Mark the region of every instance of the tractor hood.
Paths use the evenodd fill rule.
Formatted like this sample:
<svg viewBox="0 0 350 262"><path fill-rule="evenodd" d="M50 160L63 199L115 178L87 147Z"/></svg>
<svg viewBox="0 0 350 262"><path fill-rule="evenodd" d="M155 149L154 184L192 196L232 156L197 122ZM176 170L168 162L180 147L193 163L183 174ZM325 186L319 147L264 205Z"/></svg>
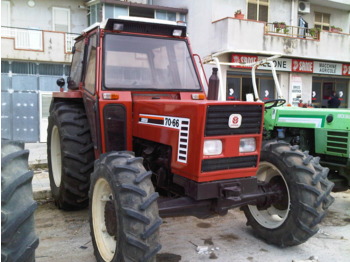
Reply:
<svg viewBox="0 0 350 262"><path fill-rule="evenodd" d="M265 119L264 126L266 130L271 130L275 127L286 127L309 128L324 128L336 130L350 130L350 109L340 109L318 108L310 108L288 107L276 107L268 110L265 114Z"/></svg>

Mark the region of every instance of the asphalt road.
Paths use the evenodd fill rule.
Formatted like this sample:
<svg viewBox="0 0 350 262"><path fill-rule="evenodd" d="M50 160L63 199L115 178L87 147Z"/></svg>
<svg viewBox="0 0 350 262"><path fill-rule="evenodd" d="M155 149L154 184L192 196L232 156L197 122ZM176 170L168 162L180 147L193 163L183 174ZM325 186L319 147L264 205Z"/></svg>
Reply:
<svg viewBox="0 0 350 262"><path fill-rule="evenodd" d="M336 199L330 210L329 214L320 225L320 231L308 241L301 245L284 249L269 245L254 237L252 229L245 225L246 221L244 214L237 209L231 211L224 218L219 216L204 220L190 217L165 218L161 229L160 240L163 247L157 257L157 262L175 262L210 261L231 262L235 261L262 262L293 262L309 261L316 262L343 262L350 261L350 189L346 192L333 194ZM41 203L36 213L36 230L41 242L36 252L36 262L67 262L72 261L95 262L91 240L88 218L88 209L76 212L65 212L57 209L52 202ZM200 254L196 251L195 245L206 246L214 251L208 253Z"/></svg>

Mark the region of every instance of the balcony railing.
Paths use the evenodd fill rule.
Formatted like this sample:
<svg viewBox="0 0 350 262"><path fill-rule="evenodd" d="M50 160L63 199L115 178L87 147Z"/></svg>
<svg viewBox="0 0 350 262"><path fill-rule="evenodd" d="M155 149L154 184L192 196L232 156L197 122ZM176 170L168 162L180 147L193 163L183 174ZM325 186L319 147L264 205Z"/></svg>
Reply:
<svg viewBox="0 0 350 262"><path fill-rule="evenodd" d="M74 45L74 39L79 35L72 33L56 32L40 30L36 29L21 28L13 27L9 27L1 26L1 38L10 38L14 39L14 48L16 49L23 50L44 51L44 34L47 32L60 34L64 34L65 48L65 53L71 53Z"/></svg>
<svg viewBox="0 0 350 262"><path fill-rule="evenodd" d="M306 39L315 40L319 40L319 38L320 34L318 30L314 28L307 28L303 27L291 26L281 23L266 23L265 32L267 34L277 35L287 37Z"/></svg>

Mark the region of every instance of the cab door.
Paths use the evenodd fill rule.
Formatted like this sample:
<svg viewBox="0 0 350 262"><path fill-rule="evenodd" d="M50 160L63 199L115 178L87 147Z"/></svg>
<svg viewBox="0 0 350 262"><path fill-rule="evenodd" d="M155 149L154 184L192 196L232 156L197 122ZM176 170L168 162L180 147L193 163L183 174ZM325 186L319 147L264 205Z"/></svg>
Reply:
<svg viewBox="0 0 350 262"><path fill-rule="evenodd" d="M98 82L96 81L97 71L97 55L98 38L96 33L86 38L87 45L85 71L83 78L83 98L86 110L86 112L90 126L90 130L95 151L101 153L101 145L99 119L98 105L97 86Z"/></svg>

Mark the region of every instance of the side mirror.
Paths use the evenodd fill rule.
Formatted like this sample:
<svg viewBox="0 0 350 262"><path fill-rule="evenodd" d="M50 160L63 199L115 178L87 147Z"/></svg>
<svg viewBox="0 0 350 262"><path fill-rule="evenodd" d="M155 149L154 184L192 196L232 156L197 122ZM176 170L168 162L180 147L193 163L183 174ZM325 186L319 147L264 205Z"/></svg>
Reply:
<svg viewBox="0 0 350 262"><path fill-rule="evenodd" d="M60 88L64 88L63 87L65 84L65 79L63 78L59 78L56 82L56 83Z"/></svg>

